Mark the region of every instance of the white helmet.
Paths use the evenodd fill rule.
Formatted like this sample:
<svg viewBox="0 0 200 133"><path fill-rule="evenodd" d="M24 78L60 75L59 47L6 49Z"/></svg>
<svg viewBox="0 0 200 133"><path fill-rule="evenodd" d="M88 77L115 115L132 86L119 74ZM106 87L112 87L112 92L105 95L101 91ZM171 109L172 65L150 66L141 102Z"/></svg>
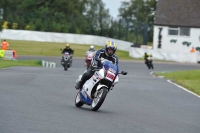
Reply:
<svg viewBox="0 0 200 133"><path fill-rule="evenodd" d="M89 51L95 51L94 48L93 44L92 46L91 44Z"/></svg>
<svg viewBox="0 0 200 133"><path fill-rule="evenodd" d="M94 46L92 45L91 44L90 49L94 49Z"/></svg>

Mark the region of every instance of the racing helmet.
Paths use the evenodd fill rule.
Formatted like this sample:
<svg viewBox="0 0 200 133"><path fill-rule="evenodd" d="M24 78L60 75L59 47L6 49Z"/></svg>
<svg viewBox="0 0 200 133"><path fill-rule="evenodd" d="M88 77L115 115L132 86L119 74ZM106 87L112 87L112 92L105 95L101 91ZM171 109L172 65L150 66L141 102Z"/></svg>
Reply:
<svg viewBox="0 0 200 133"><path fill-rule="evenodd" d="M66 47L67 48L71 47L70 46L67 42Z"/></svg>
<svg viewBox="0 0 200 133"><path fill-rule="evenodd" d="M115 42L111 41L107 41L105 47L105 51L106 55L111 56L113 56L114 55L116 50L117 50L117 44ZM108 50L112 50L114 52L109 52Z"/></svg>
<svg viewBox="0 0 200 133"><path fill-rule="evenodd" d="M89 51L94 51L94 47L95 46L91 45Z"/></svg>

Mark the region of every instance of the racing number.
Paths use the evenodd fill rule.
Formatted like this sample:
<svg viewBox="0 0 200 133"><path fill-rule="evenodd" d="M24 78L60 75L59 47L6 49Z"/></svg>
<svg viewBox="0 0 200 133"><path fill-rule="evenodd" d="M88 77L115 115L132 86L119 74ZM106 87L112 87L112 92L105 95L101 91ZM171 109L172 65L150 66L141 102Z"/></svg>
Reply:
<svg viewBox="0 0 200 133"><path fill-rule="evenodd" d="M112 81L114 80L115 76L115 74L111 72L108 71L106 77L107 78Z"/></svg>

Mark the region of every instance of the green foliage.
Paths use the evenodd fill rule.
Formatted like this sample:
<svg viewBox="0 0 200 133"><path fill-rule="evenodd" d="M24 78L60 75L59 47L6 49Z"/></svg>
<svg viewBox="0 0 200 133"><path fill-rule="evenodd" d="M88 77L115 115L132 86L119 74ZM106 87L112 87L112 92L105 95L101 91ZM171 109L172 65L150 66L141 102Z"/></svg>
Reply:
<svg viewBox="0 0 200 133"><path fill-rule="evenodd" d="M139 42L138 41L137 39L139 34L142 35L144 34L145 30L147 31L148 30L148 35L149 35L147 39L151 42L152 42L153 38L153 27L154 15L153 13L156 9L156 5L157 1L155 0L150 0L146 1L142 0L130 0L130 2L123 2L119 10L120 14L118 15L121 16L124 21L125 21L124 24L130 33L133 33L130 35L136 34L133 36L136 36L135 41L135 42ZM148 24L148 29L147 29L144 28L145 24ZM145 39L145 36L142 38ZM126 34L128 34L127 32Z"/></svg>
<svg viewBox="0 0 200 133"><path fill-rule="evenodd" d="M18 23L13 23L12 25L12 29L17 29L18 27Z"/></svg>
<svg viewBox="0 0 200 133"><path fill-rule="evenodd" d="M35 60L30 61L32 60L17 61L19 60L0 60L0 68L3 68L15 66L41 66L39 63L39 61Z"/></svg>
<svg viewBox="0 0 200 133"><path fill-rule="evenodd" d="M184 41L182 44L188 46L188 48L191 44L191 42Z"/></svg>
<svg viewBox="0 0 200 133"><path fill-rule="evenodd" d="M196 47L195 49L200 52L200 47Z"/></svg>
<svg viewBox="0 0 200 133"><path fill-rule="evenodd" d="M172 43L176 43L177 41L177 39L171 39L170 42Z"/></svg>
<svg viewBox="0 0 200 133"><path fill-rule="evenodd" d="M81 34L87 34L103 36L131 41L135 42L136 39L142 43L141 35L144 38L143 34L145 29L143 27L147 22L150 27L148 32L149 36L147 40L152 41L153 35L153 31L152 24L153 26L154 15L151 14L151 9L155 10L156 0L149 0L146 2L142 0L132 0L129 2L123 2L120 9L120 13L121 19L112 18L109 14L109 9L105 9L105 4L100 0L22 0L2 0L0 3L0 8L4 8L3 21L8 22L7 29L16 29L40 31L51 32L72 33ZM17 26L12 24L18 24ZM3 26L2 22L0 25Z"/></svg>

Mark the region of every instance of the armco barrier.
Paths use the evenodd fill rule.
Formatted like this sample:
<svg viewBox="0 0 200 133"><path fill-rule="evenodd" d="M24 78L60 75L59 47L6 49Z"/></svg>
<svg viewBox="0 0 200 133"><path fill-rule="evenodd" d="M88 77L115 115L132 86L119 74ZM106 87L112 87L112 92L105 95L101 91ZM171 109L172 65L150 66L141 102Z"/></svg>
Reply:
<svg viewBox="0 0 200 133"><path fill-rule="evenodd" d="M160 49L154 50L150 49L136 48L133 47L129 49L129 56L135 58L142 58L144 54L145 53L152 54L154 60L161 60L172 61L181 62L196 63L200 61L200 54L199 52L193 53L187 52L189 53L175 52L171 52L163 50L158 50Z"/></svg>
<svg viewBox="0 0 200 133"><path fill-rule="evenodd" d="M14 59L13 56L13 51L11 50L5 50L4 56L3 59L8 60L13 60Z"/></svg>
<svg viewBox="0 0 200 133"><path fill-rule="evenodd" d="M191 53L175 52L167 51L159 49L150 49L152 48L145 46L141 46L144 48L134 48L130 47L133 43L116 39L98 36L90 35L73 34L65 33L42 32L32 31L20 30L16 30L4 29L1 34L0 36L2 36L0 38L6 39L17 40L38 41L47 42L58 42L65 43L86 44L105 46L105 41L110 40L112 40L116 42L119 50L121 50L129 52L129 56L135 58L141 58L144 53L145 52L149 52L153 54L153 58L157 60L164 60L171 61L184 62L195 63L200 62L200 55L196 55L199 53ZM52 63L51 64L53 67ZM48 66L50 65L45 65Z"/></svg>
<svg viewBox="0 0 200 133"><path fill-rule="evenodd" d="M19 40L32 41L47 42L51 42L70 43L83 45L85 44L92 45L105 46L105 42L108 40L111 40L116 42L119 50L128 51L129 51L130 46L133 44L132 42L124 41L116 39L99 36L91 35L76 34L64 33L46 32L33 31L23 30L17 30L5 29L2 31L1 38L4 39Z"/></svg>
<svg viewBox="0 0 200 133"><path fill-rule="evenodd" d="M17 58L13 56L15 55L14 54L13 50L0 50L0 58L6 60L14 60ZM15 52L15 54L16 54L16 53Z"/></svg>

